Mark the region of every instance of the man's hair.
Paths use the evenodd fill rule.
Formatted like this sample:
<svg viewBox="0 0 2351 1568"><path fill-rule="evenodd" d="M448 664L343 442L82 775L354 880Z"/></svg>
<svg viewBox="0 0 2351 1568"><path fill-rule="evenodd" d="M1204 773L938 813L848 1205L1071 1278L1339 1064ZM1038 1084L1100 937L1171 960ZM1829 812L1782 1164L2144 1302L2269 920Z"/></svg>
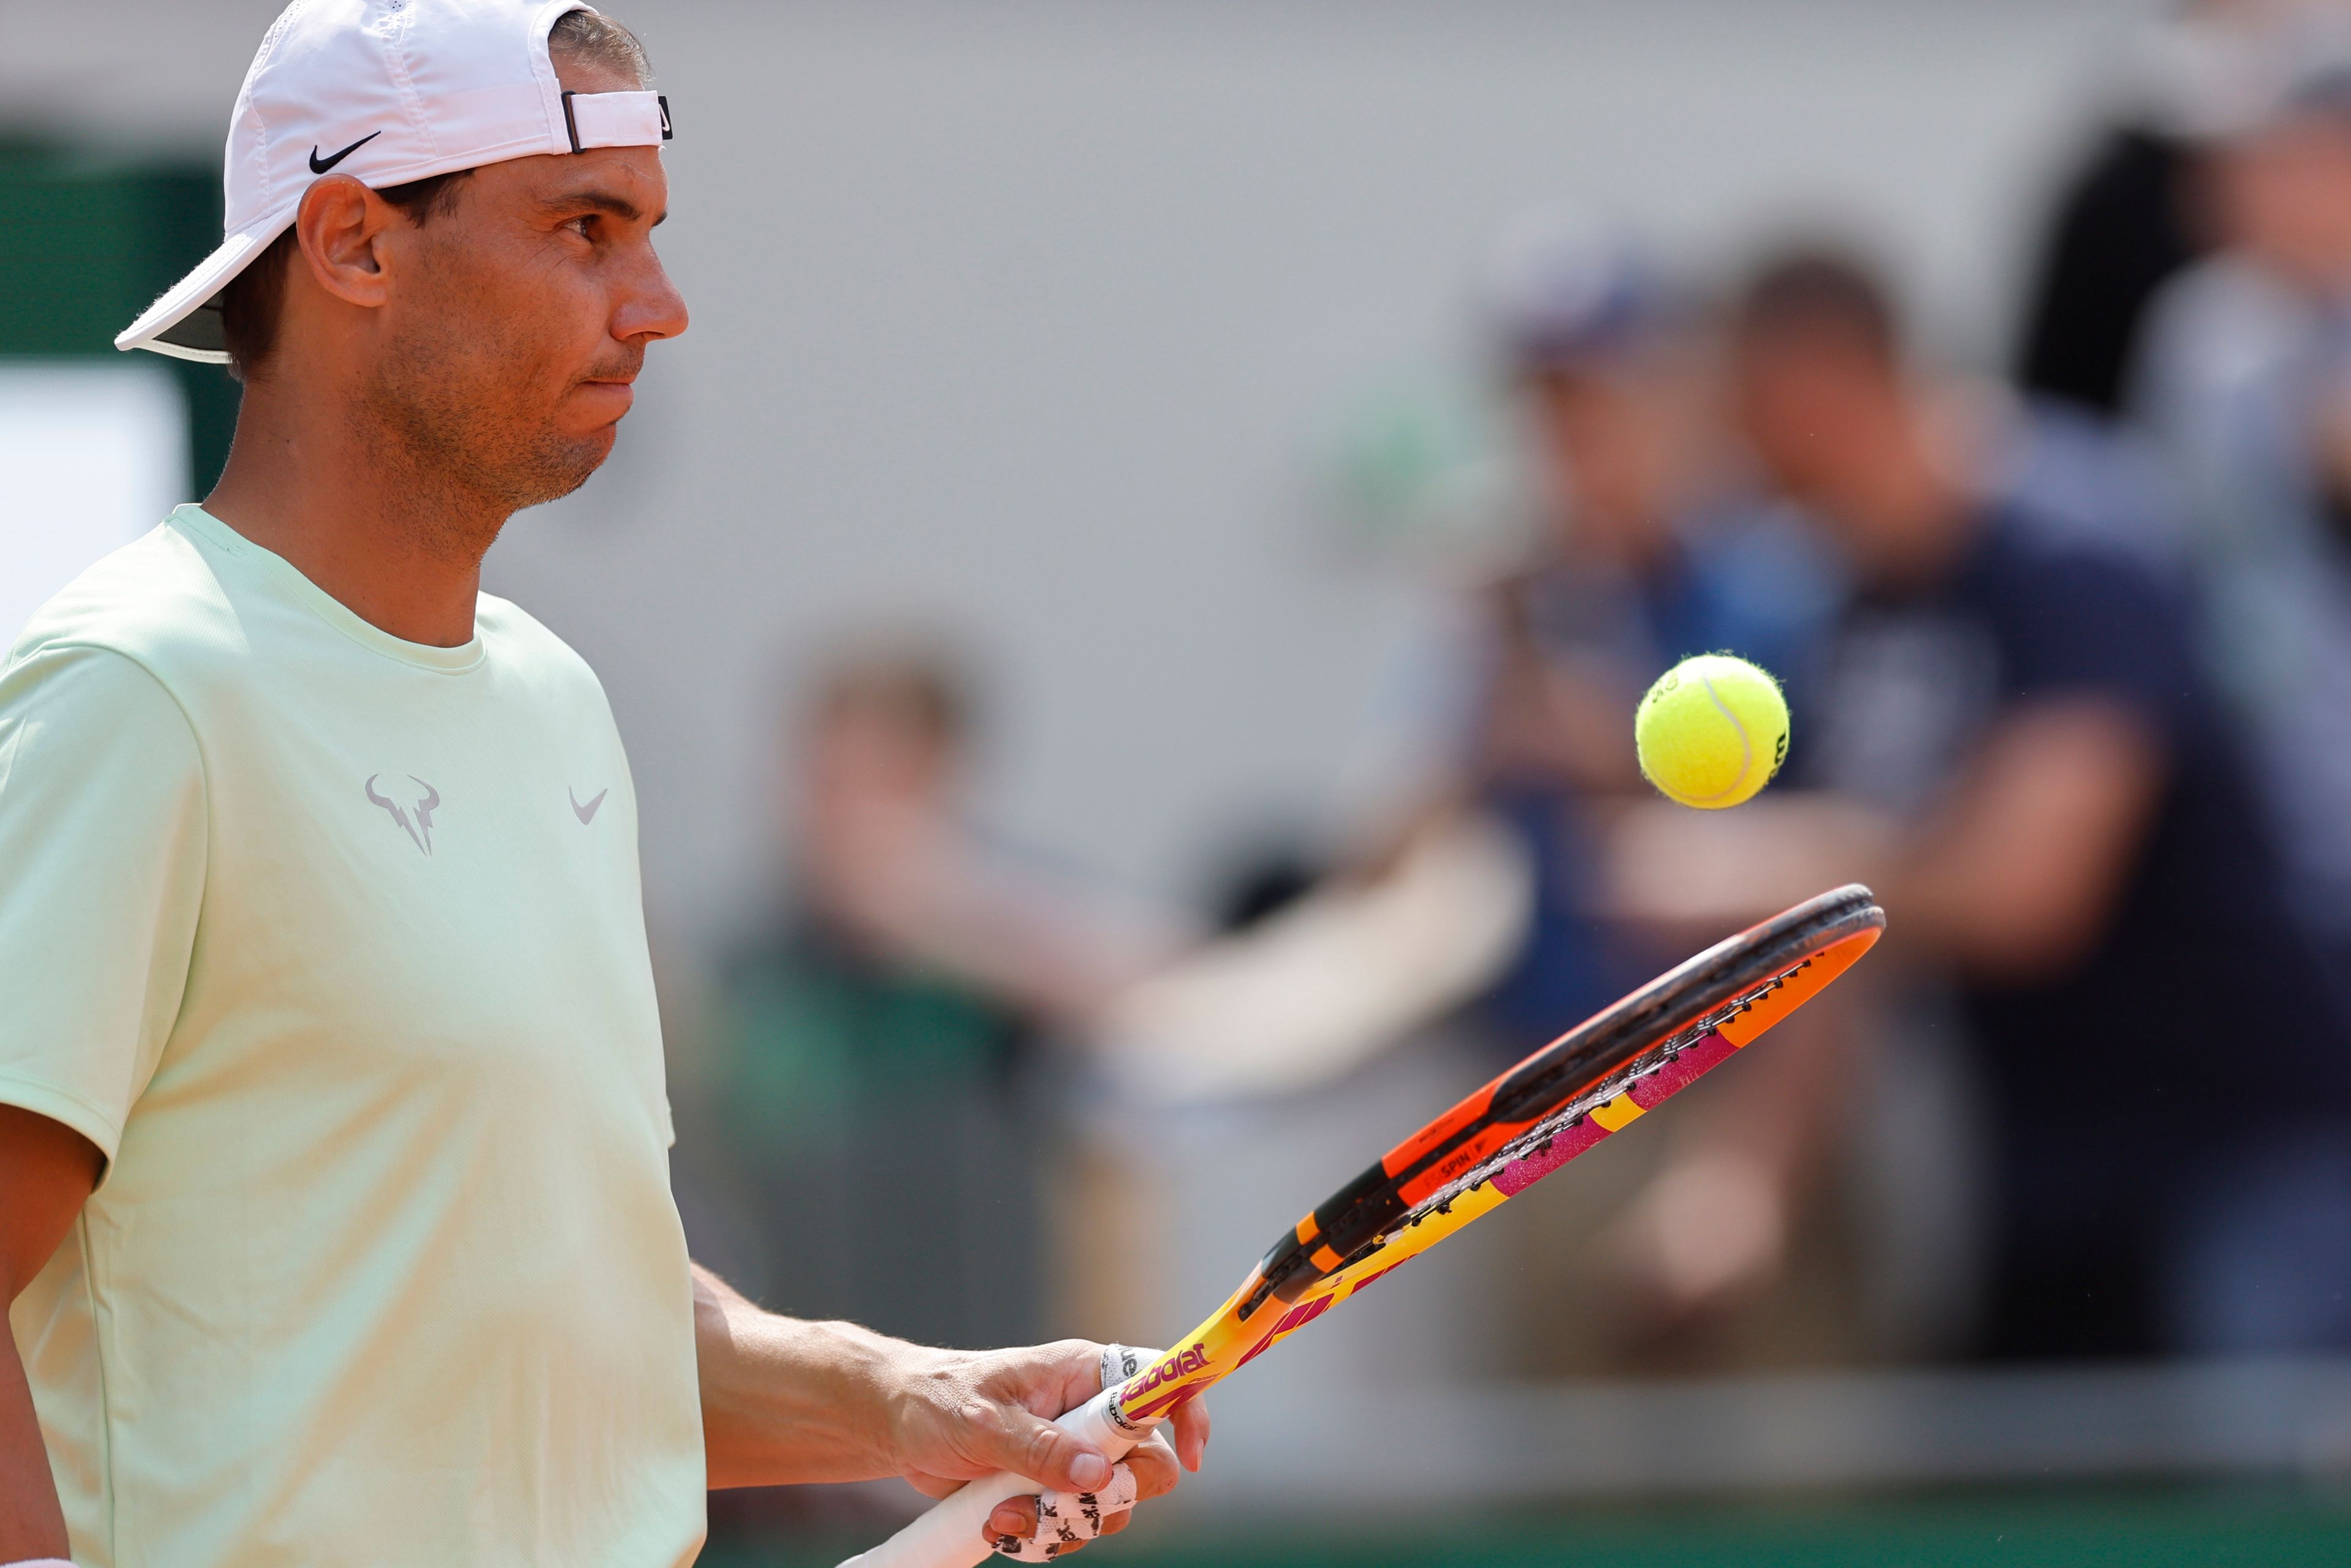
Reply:
<svg viewBox="0 0 2351 1568"><path fill-rule="evenodd" d="M651 87L654 78L651 60L640 39L626 26L599 13L576 9L559 17L550 29L549 43L550 57L559 65L566 62L601 67L632 78L641 88Z"/></svg>
<svg viewBox="0 0 2351 1568"><path fill-rule="evenodd" d="M1876 360L1891 362L1901 355L1903 329L1892 295L1874 268L1852 252L1826 246L1810 246L1780 252L1754 269L1734 298L1729 313L1730 330L1738 337L1800 335L1836 340Z"/></svg>
<svg viewBox="0 0 2351 1568"><path fill-rule="evenodd" d="M973 737L977 703L962 661L945 646L925 642L901 643L862 643L840 651L823 667L815 685L813 716L822 721L854 714L883 718L949 752L961 748Z"/></svg>
<svg viewBox="0 0 2351 1568"><path fill-rule="evenodd" d="M220 299L223 333L231 374L241 382L266 363L274 350L287 275L300 242L290 226L224 288ZM552 61L600 67L632 78L643 87L653 79L650 59L640 40L624 26L597 13L579 9L559 16L549 32L549 50ZM470 170L460 170L376 191L412 224L420 227L454 211Z"/></svg>

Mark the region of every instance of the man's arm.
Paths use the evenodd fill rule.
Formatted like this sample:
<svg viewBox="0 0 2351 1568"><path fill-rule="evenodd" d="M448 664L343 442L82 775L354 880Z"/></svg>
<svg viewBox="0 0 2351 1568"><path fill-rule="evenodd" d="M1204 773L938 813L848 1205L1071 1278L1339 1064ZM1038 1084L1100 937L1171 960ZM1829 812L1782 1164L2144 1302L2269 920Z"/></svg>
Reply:
<svg viewBox="0 0 2351 1568"><path fill-rule="evenodd" d="M866 1479L900 1474L929 1496L943 1496L967 1480L1008 1469L1055 1490L1087 1491L1108 1484L1112 1467L1100 1452L1053 1425L1050 1418L1099 1391L1099 1346L1080 1340L1003 1352L958 1352L918 1346L843 1322L809 1322L765 1312L699 1266L695 1270L695 1323L709 1485L715 1488ZM1196 1470L1209 1429L1205 1409L1191 1404L1175 1418L1175 1454L1148 1443L1127 1456L1142 1499L1162 1494L1176 1484L1176 1462ZM989 1536L1029 1535L1037 1526L1033 1501L1023 1499L1001 1504L987 1525ZM1123 1527L1122 1515L1102 1532Z"/></svg>
<svg viewBox="0 0 2351 1568"><path fill-rule="evenodd" d="M2037 705L2007 720L1989 737L1949 810L1933 823L1886 894L1900 897L1905 944L1931 948L1967 972L2006 980L2028 980L2065 970L2103 934L2147 836L2165 786L2168 758L2150 726L2119 703L2085 697Z"/></svg>
<svg viewBox="0 0 2351 1568"><path fill-rule="evenodd" d="M1621 824L1611 876L1617 908L1698 940L1748 923L1839 881L1867 881L1892 914L1889 945L1973 976L2018 983L2064 971L2104 933L2145 840L2165 785L2167 759L2154 730L2124 705L2091 696L2035 703L1998 726L1984 741L1946 808L1911 834L1836 798L1792 794L1725 813L1699 814L1664 805L1638 809ZM1771 1273L1798 1186L1834 1131L1836 1082L1849 1068L1847 1009L1864 994L1843 989L1787 1026L1788 1039L1762 1054L1733 1113L1688 1118L1679 1155L1628 1212L1615 1237L1643 1286L1670 1317L1697 1312ZM1755 1221L1733 1239L1715 1233L1751 1210Z"/></svg>
<svg viewBox="0 0 2351 1568"><path fill-rule="evenodd" d="M0 1105L0 1304L11 1303L60 1245L96 1183L103 1161L99 1150L81 1135L56 1122L15 1107ZM26 1381L12 1336L0 1337L0 1563L65 1556L68 1549L67 1531Z"/></svg>
<svg viewBox="0 0 2351 1568"><path fill-rule="evenodd" d="M2063 970L2102 934L2144 841L2167 779L2168 757L2151 727L2119 702L2087 696L2035 703L1998 725L1981 744L1945 809L1907 834L1868 810L1830 795L1798 792L1766 798L1734 812L1694 813L1658 801L1625 812L1613 840L1609 877L1610 904L1620 916L1692 936L1752 922L1838 881L1866 881L1896 916L1888 942L1975 975L2016 981Z"/></svg>

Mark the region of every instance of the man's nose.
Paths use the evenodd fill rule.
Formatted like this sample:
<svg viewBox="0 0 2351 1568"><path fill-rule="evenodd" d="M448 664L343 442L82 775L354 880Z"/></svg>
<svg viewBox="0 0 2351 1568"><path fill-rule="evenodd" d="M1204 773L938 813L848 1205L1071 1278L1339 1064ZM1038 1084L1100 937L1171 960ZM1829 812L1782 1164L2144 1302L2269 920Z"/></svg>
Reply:
<svg viewBox="0 0 2351 1568"><path fill-rule="evenodd" d="M677 337L688 328L689 317L685 302L660 263L651 253L616 311L612 333L617 339L649 341Z"/></svg>

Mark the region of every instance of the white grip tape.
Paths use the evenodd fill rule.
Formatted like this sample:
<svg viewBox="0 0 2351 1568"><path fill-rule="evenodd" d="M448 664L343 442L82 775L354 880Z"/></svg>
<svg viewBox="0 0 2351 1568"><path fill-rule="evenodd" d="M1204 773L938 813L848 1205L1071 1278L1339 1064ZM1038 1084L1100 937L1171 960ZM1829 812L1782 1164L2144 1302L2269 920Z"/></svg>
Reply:
<svg viewBox="0 0 2351 1568"><path fill-rule="evenodd" d="M1026 1537L1005 1536L995 1542L994 1552L1005 1562L1046 1563L1099 1537L1112 1522L1135 1505L1139 1489L1130 1463L1114 1464L1110 1484L1094 1490L1042 1492L1036 1497L1037 1524ZM1155 1434L1151 1441L1165 1442Z"/></svg>
<svg viewBox="0 0 2351 1568"><path fill-rule="evenodd" d="M995 1555L983 1537L984 1527L998 1504L1008 1499L1037 1494L1046 1490L1034 1480L1007 1470L970 1482L939 1502L882 1544L845 1561L839 1568L974 1568ZM1113 1383L1088 1402L1059 1417L1055 1424L1093 1446L1113 1462L1123 1457L1136 1441L1112 1423L1107 1411L1119 1385Z"/></svg>

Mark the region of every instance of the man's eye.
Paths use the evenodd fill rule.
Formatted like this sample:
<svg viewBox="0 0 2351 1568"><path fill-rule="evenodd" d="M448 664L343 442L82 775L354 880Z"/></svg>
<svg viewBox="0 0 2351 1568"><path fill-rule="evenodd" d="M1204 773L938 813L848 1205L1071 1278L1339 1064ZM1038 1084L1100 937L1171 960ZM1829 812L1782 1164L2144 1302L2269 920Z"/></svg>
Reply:
<svg viewBox="0 0 2351 1568"><path fill-rule="evenodd" d="M593 239L593 235L591 230L595 218L593 214L582 215L569 221L565 226L578 233L584 238Z"/></svg>

